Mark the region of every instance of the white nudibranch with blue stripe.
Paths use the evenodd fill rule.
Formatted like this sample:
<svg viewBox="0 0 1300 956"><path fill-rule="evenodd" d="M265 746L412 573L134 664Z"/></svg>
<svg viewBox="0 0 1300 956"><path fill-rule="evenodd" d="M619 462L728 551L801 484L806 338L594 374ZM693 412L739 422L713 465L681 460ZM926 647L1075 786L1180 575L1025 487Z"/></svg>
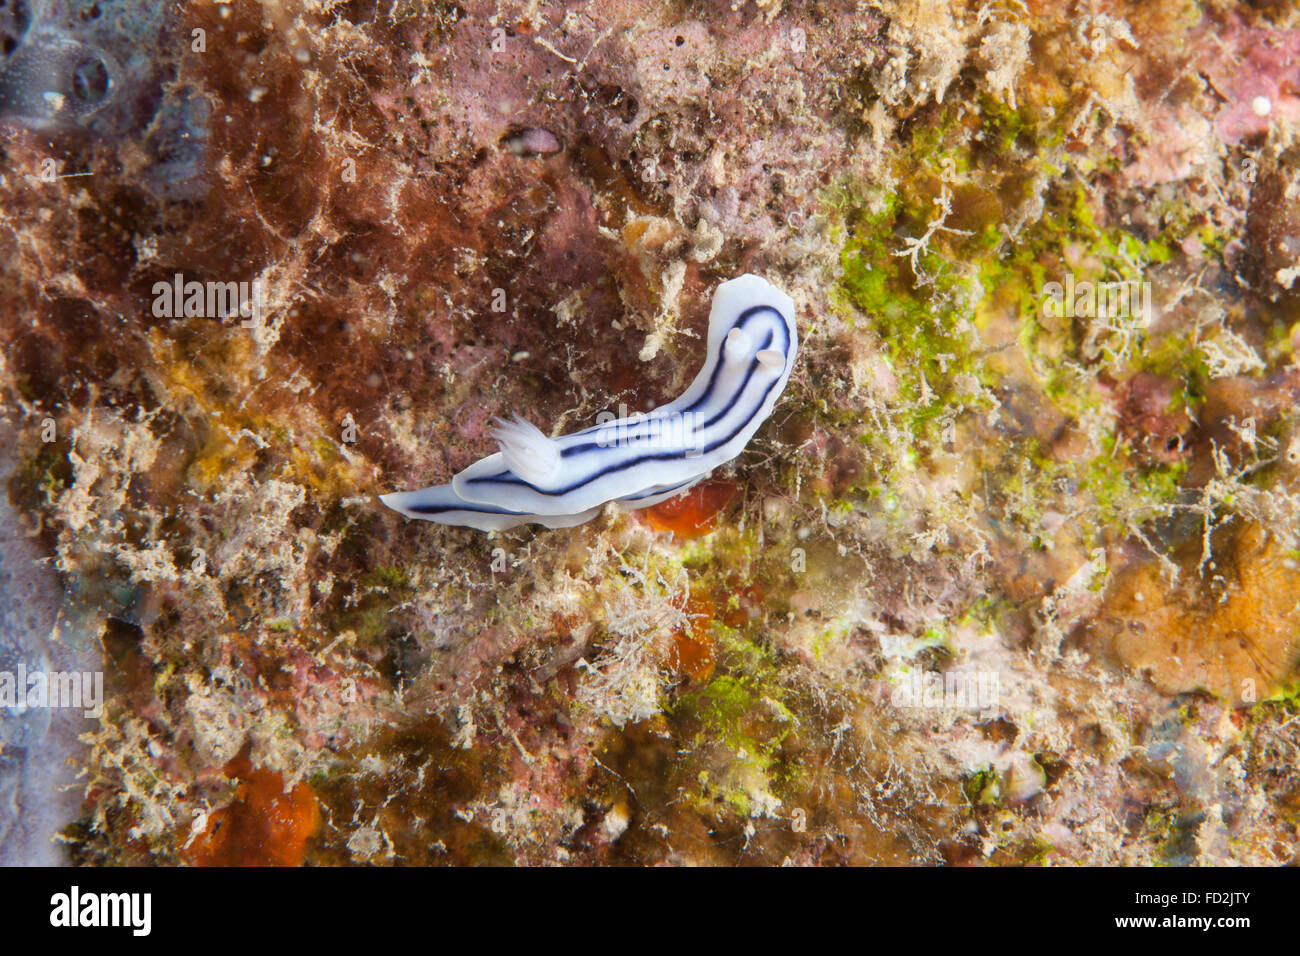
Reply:
<svg viewBox="0 0 1300 956"><path fill-rule="evenodd" d="M716 468L738 456L773 409L788 380L796 357L797 333L793 300L761 278L747 274L721 284L715 293L710 314L705 364L681 397L649 413L604 422L569 435L551 438L518 416L493 431L501 451L466 467L447 484L379 496L385 505L409 517L484 530L503 530L531 522L554 528L574 527L596 516L607 502L616 502L625 510L647 507L685 491Z"/></svg>

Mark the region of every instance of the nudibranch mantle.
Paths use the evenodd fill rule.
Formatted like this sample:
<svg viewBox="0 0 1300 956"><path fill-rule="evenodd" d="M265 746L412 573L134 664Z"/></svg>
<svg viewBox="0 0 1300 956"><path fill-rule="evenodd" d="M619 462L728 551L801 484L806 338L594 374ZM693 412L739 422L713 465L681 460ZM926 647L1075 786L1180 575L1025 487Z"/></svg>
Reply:
<svg viewBox="0 0 1300 956"><path fill-rule="evenodd" d="M719 466L738 456L772 411L790 376L798 346L793 300L759 276L747 274L720 284L715 293L710 314L705 363L681 397L648 413L606 422L553 439L517 416L493 432L501 450L465 468L447 484L379 496L385 505L411 518L486 530L503 530L531 522L554 528L573 527L593 518L611 500L626 510L646 507L685 491Z"/></svg>

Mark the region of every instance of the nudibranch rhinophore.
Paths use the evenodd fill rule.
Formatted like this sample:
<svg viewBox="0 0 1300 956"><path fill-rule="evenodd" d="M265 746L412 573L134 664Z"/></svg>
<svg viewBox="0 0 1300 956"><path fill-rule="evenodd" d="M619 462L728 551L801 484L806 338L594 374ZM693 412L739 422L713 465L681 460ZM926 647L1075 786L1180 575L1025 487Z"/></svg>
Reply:
<svg viewBox="0 0 1300 956"><path fill-rule="evenodd" d="M501 450L463 469L447 484L379 496L385 505L409 517L484 530L504 530L530 522L556 529L575 526L593 518L611 500L627 511L650 506L687 490L719 466L738 456L774 407L789 378L796 357L797 333L793 300L759 276L747 274L720 284L715 293L710 314L705 363L681 397L648 413L607 421L569 435L550 438L518 415L492 432Z"/></svg>

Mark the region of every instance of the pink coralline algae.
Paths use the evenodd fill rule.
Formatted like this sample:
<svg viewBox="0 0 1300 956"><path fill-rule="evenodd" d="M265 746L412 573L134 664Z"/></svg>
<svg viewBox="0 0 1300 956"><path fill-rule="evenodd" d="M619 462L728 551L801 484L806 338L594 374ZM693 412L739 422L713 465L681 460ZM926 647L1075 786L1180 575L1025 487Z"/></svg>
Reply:
<svg viewBox="0 0 1300 956"><path fill-rule="evenodd" d="M1300 122L1300 30L1253 27L1245 25L1239 17L1232 16L1226 29L1214 28L1198 36L1196 41L1197 59L1214 90L1225 102L1214 118L1215 130L1226 144L1235 145L1246 139L1265 134L1272 125L1287 126Z"/></svg>

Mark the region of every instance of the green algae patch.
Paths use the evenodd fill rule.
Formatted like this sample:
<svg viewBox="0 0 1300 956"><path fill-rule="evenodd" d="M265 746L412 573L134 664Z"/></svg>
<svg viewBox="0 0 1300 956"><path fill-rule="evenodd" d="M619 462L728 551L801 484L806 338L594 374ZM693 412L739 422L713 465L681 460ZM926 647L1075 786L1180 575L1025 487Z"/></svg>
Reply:
<svg viewBox="0 0 1300 956"><path fill-rule="evenodd" d="M970 398L969 377L978 370L974 329L966 302L970 293L937 249L914 247L915 255L899 247L896 232L909 226L923 232L927 227L914 210L909 210L898 195L884 197L883 211L866 214L853 224L850 237L841 254L842 289L848 302L870 323L898 380L898 399L914 432L930 433L938 419L967 404Z"/></svg>
<svg viewBox="0 0 1300 956"><path fill-rule="evenodd" d="M723 676L716 679L703 689L690 695L682 701L682 706L691 710L704 726L704 734L737 749L743 748L769 755L773 754L797 721L785 704L767 694L752 680L743 677Z"/></svg>
<svg viewBox="0 0 1300 956"><path fill-rule="evenodd" d="M972 808L978 809L999 807L1003 801L1004 783L997 771L990 767L967 775L962 781L962 791Z"/></svg>
<svg viewBox="0 0 1300 956"><path fill-rule="evenodd" d="M789 766L784 749L788 738L801 721L783 700L784 692L775 679L775 662L768 651L733 636L724 634L722 659L730 672L719 675L702 688L683 695L672 708L673 719L692 738L688 760L701 768L695 775L695 795L701 807L723 805L741 817L772 815L781 802L774 792L797 776L796 768Z"/></svg>
<svg viewBox="0 0 1300 956"><path fill-rule="evenodd" d="M1178 434L1160 436L1170 449L1142 449L1144 420L1117 407L1134 375L1153 375L1170 383L1170 401L1160 411L1161 424L1194 419L1211 375L1208 347L1181 332L1151 334L1152 291L1180 254L1176 238L1191 236L1216 249L1212 224L1193 213L1162 215L1177 228L1154 231L1112 221L1083 179L1059 176L1066 159L1062 92L1045 88L1034 95L1045 100L1016 108L984 94L975 110L960 104L935 110L928 123L917 126L892 167L892 187L843 185L831 203L843 223L838 299L842 309L874 334L878 352L897 388L876 398L888 425L859 428L856 439L869 450L881 484L865 483L868 496L889 507L901 530L913 519L908 501L895 489L912 474L935 475L953 444L954 424L970 423L964 440L981 439L972 454L997 486L969 490L955 501L956 512L997 502L1003 530L1020 529L1030 547L1048 542L1061 515L1073 516L1085 546L1120 540L1154 519L1167 516L1180 497L1186 467ZM981 422L997 415L1004 423L992 431ZM1067 500L1081 494L1084 507Z"/></svg>

